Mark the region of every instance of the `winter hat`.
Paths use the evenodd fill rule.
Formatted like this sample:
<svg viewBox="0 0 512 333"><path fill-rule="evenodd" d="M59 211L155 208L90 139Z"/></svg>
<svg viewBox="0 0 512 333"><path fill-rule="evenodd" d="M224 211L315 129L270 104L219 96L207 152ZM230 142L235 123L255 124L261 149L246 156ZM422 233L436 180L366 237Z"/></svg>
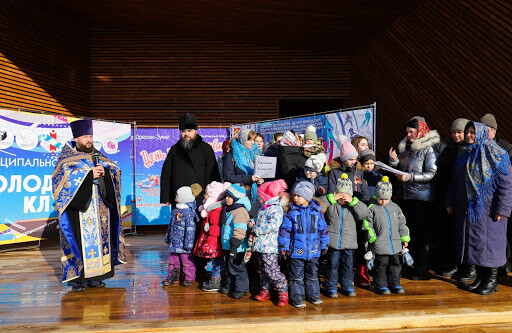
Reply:
<svg viewBox="0 0 512 333"><path fill-rule="evenodd" d="M183 204L195 201L195 196L193 195L191 187L185 186L183 186L178 189L176 193L178 204Z"/></svg>
<svg viewBox="0 0 512 333"><path fill-rule="evenodd" d="M228 196L232 198L236 201L245 197L246 197L246 191L244 187L237 184L231 184L226 190L226 196Z"/></svg>
<svg viewBox="0 0 512 333"><path fill-rule="evenodd" d="M214 181L213 182L207 185L206 188L205 192L208 196L210 198L214 200L215 201L219 201L223 198L225 190L226 189L224 184L220 182ZM230 187L231 183L225 183L229 185Z"/></svg>
<svg viewBox="0 0 512 333"><path fill-rule="evenodd" d="M305 163L304 167L305 171L308 171L315 172L318 174L321 172L325 162L325 154L316 154L318 155L313 155L308 158Z"/></svg>
<svg viewBox="0 0 512 333"><path fill-rule="evenodd" d="M304 136L304 140L306 140L310 139L314 141L316 143L317 140L316 127L312 125L311 125L306 128Z"/></svg>
<svg viewBox="0 0 512 333"><path fill-rule="evenodd" d="M179 122L179 127L180 131L182 131L186 129L197 129L197 121L195 115L191 113L185 113L180 117Z"/></svg>
<svg viewBox="0 0 512 333"><path fill-rule="evenodd" d="M379 199L385 199L383 200L391 199L392 195L392 185L387 176L383 176L381 180L377 183L375 193L376 198Z"/></svg>
<svg viewBox="0 0 512 333"><path fill-rule="evenodd" d="M298 195L302 197L307 201L309 202L311 201L313 197L315 192L315 188L313 184L311 182L307 181L303 181L296 184L293 190L293 195Z"/></svg>
<svg viewBox="0 0 512 333"><path fill-rule="evenodd" d="M340 157L342 162L346 161L350 159L358 156L358 154L355 148L350 142L347 137L343 135L339 135L338 138L338 144L340 148Z"/></svg>
<svg viewBox="0 0 512 333"><path fill-rule="evenodd" d="M359 161L362 165L363 164L369 160L371 160L376 161L376 157L374 152L370 149L366 149L362 151L361 150L359 157Z"/></svg>
<svg viewBox="0 0 512 333"><path fill-rule="evenodd" d="M285 181L283 179L279 179L271 182L266 182L261 185L258 189L257 191L258 195L262 198L264 202L266 202L271 199L277 196L281 193L285 191L287 189L287 185Z"/></svg>
<svg viewBox="0 0 512 333"><path fill-rule="evenodd" d="M81 136L88 135L93 135L93 129L92 120L90 119L80 119L82 120L77 120L70 123L71 130L74 138L77 138Z"/></svg>
<svg viewBox="0 0 512 333"><path fill-rule="evenodd" d="M456 131L460 131L464 132L465 127L469 120L465 118L459 118L455 120L452 123L450 131L452 132Z"/></svg>
<svg viewBox="0 0 512 333"><path fill-rule="evenodd" d="M349 179L347 174L343 173L339 179L338 178L336 189L338 193L344 193L348 194L352 196L353 194L353 188L351 180Z"/></svg>
<svg viewBox="0 0 512 333"><path fill-rule="evenodd" d="M493 128L493 129L497 130L497 122L494 115L490 113L487 113L487 114L480 118L479 122L483 123L484 124L489 127Z"/></svg>
<svg viewBox="0 0 512 333"><path fill-rule="evenodd" d="M190 185L190 186L192 193L195 197L199 196L203 190L202 186L201 185L197 183L194 183Z"/></svg>

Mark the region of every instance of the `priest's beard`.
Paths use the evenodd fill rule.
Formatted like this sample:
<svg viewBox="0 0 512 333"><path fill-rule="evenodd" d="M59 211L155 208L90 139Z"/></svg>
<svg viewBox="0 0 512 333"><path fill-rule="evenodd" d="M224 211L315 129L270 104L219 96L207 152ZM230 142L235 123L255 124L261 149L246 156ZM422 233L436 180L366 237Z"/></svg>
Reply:
<svg viewBox="0 0 512 333"><path fill-rule="evenodd" d="M188 140L190 141L183 140L185 139L180 139L180 144L184 150L185 149L187 151L191 151L193 147L196 140L195 138L193 139Z"/></svg>
<svg viewBox="0 0 512 333"><path fill-rule="evenodd" d="M94 146L91 142L90 146L88 145L83 145L80 143L76 142L76 146L78 149L79 150L86 153L92 153L94 150Z"/></svg>

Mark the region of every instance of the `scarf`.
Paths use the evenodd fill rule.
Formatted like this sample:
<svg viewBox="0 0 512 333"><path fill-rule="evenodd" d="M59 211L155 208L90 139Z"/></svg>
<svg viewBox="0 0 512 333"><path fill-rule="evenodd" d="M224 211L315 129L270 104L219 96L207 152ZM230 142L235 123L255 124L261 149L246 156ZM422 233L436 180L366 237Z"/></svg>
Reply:
<svg viewBox="0 0 512 333"><path fill-rule="evenodd" d="M290 131L286 131L283 135L281 140L280 143L281 146L299 146L299 143L296 136L291 132Z"/></svg>
<svg viewBox="0 0 512 333"><path fill-rule="evenodd" d="M255 143L251 149L247 149L241 142L248 141L246 136L244 140L240 135L238 140L233 140L232 145L232 152L236 167L240 169L248 175L254 175L254 161L256 155L262 155L261 151ZM252 203L256 202L258 197L257 192L257 185L254 181L251 186L251 195Z"/></svg>
<svg viewBox="0 0 512 333"><path fill-rule="evenodd" d="M467 196L467 213L469 221L474 222L479 221L484 212L484 202L493 196L500 175L508 175L508 171L509 157L507 152L497 145L495 141L488 139L488 131L486 125L478 122L474 122L475 132L475 143L466 145L462 148L456 163L458 165L465 165L465 184Z"/></svg>
<svg viewBox="0 0 512 333"><path fill-rule="evenodd" d="M417 139L419 139L423 137L428 133L430 132L430 130L427 124L423 121L419 119L417 119L418 123L417 135Z"/></svg>

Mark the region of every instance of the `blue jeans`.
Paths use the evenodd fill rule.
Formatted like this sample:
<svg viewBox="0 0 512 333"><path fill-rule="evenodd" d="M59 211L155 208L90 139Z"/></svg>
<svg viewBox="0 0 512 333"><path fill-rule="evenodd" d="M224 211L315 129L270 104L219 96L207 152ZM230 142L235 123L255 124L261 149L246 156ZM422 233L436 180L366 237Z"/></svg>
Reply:
<svg viewBox="0 0 512 333"><path fill-rule="evenodd" d="M325 289L330 292L337 291L340 263L341 265L341 288L344 290L353 289L354 274L353 269L355 250L351 249L346 249L340 250L329 248L327 255L327 263L325 275Z"/></svg>
<svg viewBox="0 0 512 333"><path fill-rule="evenodd" d="M224 257L219 257L211 259L212 267L211 274L211 278L220 278L222 275L222 271L223 273L225 264L224 262Z"/></svg>
<svg viewBox="0 0 512 333"><path fill-rule="evenodd" d="M309 260L301 259L295 259L291 258L289 262L289 287L290 297L292 300L300 298L305 298L306 295L309 298L320 296L320 290L318 278L318 266L319 258L313 258Z"/></svg>

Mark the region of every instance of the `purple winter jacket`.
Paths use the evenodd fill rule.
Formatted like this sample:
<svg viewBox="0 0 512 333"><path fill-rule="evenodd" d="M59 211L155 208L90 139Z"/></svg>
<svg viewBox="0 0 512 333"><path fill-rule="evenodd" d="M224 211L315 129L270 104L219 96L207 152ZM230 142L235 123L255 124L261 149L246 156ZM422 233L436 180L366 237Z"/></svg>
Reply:
<svg viewBox="0 0 512 333"><path fill-rule="evenodd" d="M452 206L454 210L457 231L456 236L456 243L457 257L459 261L472 265L495 268L502 266L506 263L506 258L507 226L508 218L503 218L499 222L495 221L495 215L497 214L510 217L512 208L512 168L510 164L508 166L508 175L500 177L493 197L484 202L485 210L480 220L474 223L469 221L466 217L467 210L466 209L467 200L465 184L465 165L456 165L453 170L452 181L447 194L447 201L446 206Z"/></svg>

